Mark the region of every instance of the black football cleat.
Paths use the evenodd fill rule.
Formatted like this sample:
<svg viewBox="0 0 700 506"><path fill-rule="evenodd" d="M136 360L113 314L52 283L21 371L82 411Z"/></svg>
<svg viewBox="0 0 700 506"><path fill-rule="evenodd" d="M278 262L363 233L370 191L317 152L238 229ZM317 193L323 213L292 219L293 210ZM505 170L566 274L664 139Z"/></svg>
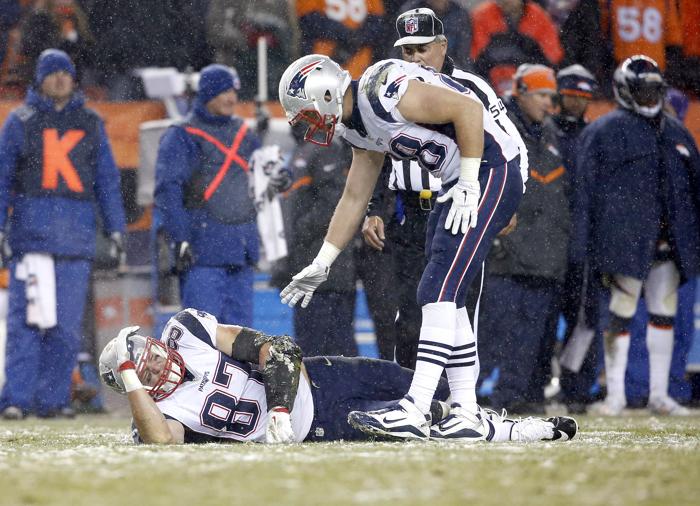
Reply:
<svg viewBox="0 0 700 506"><path fill-rule="evenodd" d="M553 432L553 437L549 440L554 441L568 441L574 438L578 430L578 424L574 418L563 416L556 417L551 417L546 419L546 421L550 422L554 425Z"/></svg>

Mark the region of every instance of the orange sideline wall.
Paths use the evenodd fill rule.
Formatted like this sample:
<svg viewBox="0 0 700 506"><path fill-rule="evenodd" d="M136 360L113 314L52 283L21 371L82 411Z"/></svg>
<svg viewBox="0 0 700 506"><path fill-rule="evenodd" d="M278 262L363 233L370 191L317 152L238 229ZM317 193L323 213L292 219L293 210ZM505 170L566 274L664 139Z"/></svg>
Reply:
<svg viewBox="0 0 700 506"><path fill-rule="evenodd" d="M88 101L87 106L98 112L105 122L106 129L112 148L117 165L122 168L136 168L139 164L139 125L143 122L156 119L161 119L165 117L165 109L161 103L152 101L120 103L112 102L96 102ZM21 101L0 101L0 121L4 122L8 113L20 105Z"/></svg>
<svg viewBox="0 0 700 506"><path fill-rule="evenodd" d="M139 164L139 125L143 122L156 119L161 119L165 117L165 110L162 104L154 101L128 102L119 103L113 102L100 102L88 101L87 105L97 111L105 121L107 133L110 139L117 165L122 168L137 168ZM690 104L686 125L695 137L696 141L700 146L700 101L695 101ZM605 113L614 108L614 103L605 101L591 103L588 113L589 118L593 119ZM0 101L0 123L4 121L9 112L20 105L21 101ZM254 103L240 103L237 113L244 117L254 117L255 113ZM273 117L284 117L281 106L276 102L269 102L267 107Z"/></svg>

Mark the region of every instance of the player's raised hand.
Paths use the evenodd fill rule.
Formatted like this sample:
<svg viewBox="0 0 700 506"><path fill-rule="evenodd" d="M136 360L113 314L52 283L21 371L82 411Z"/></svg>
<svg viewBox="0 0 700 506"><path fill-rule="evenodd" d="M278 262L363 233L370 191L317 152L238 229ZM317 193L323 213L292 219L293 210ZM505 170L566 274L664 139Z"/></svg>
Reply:
<svg viewBox="0 0 700 506"><path fill-rule="evenodd" d="M117 359L117 363L118 369L122 369L125 364L130 362L133 364L134 359L132 349L133 345L130 339L130 337L138 331L140 327L138 326L132 326L121 329L117 337L115 343L115 352Z"/></svg>
<svg viewBox="0 0 700 506"><path fill-rule="evenodd" d="M296 305L302 299L301 307L306 309L311 299L314 292L321 283L327 280L329 271L329 267L320 264L315 261L293 277L291 282L284 288L280 294L283 303L292 307Z"/></svg>
<svg viewBox="0 0 700 506"><path fill-rule="evenodd" d="M442 203L452 200L452 204L448 213L445 223L445 229L451 229L452 234L457 234L461 229L461 233L466 233L469 227L476 228L478 207L480 195L480 185L478 181L472 182L459 181L443 195L437 198L437 202Z"/></svg>

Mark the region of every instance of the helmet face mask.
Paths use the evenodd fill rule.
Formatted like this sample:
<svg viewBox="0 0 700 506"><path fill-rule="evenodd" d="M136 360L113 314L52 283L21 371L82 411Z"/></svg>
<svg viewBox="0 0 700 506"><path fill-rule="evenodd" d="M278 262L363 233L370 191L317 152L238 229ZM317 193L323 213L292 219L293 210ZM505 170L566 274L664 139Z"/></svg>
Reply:
<svg viewBox="0 0 700 506"><path fill-rule="evenodd" d="M614 93L616 101L624 108L631 110L645 117L652 118L661 113L667 86L659 67L654 60L642 55L636 55L625 60L616 70L614 74Z"/></svg>
<svg viewBox="0 0 700 506"><path fill-rule="evenodd" d="M301 126L308 124L303 137L304 141L310 142L318 145L325 146L330 145L335 132L335 128L337 121L337 117L333 115L327 114L322 117L317 110L302 110L289 122L291 126Z"/></svg>
<svg viewBox="0 0 700 506"><path fill-rule="evenodd" d="M665 86L662 81L652 82L641 81L630 85L629 90L633 101L640 106L650 107L655 105L665 97Z"/></svg>
<svg viewBox="0 0 700 506"><path fill-rule="evenodd" d="M182 382L186 371L184 361L178 352L168 348L161 342L150 337L146 337L136 334L134 330L124 337L123 333L138 327L133 327L122 330L121 334L108 343L101 355L99 361L99 371L102 382L118 393L125 394L126 390L121 375L118 370L118 361L116 351L116 340L125 338L129 340L131 357L136 365L136 373L151 397L157 402L171 395Z"/></svg>
<svg viewBox="0 0 700 506"><path fill-rule="evenodd" d="M285 110L290 126L309 124L304 136L304 140L323 146L329 146L335 133L336 124L341 120L343 109L343 98L351 80L350 74L325 55L308 55L297 60L288 67L280 80L278 93L280 102Z"/></svg>
<svg viewBox="0 0 700 506"><path fill-rule="evenodd" d="M177 351L167 348L163 343L148 336L145 349L137 364L136 373L151 397L157 402L171 395L184 379L185 369L184 361ZM154 365L160 370L160 374L153 374L149 369Z"/></svg>

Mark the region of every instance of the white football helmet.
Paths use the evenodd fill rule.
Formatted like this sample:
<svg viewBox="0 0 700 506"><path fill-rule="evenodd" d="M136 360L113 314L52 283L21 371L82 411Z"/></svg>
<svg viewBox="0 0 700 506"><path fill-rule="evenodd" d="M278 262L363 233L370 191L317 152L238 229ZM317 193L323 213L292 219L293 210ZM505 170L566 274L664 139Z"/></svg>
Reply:
<svg viewBox="0 0 700 506"><path fill-rule="evenodd" d="M126 390L120 373L116 347L117 340L126 339L131 361L135 362L137 375L152 398L157 402L171 395L182 382L186 371L184 361L178 352L165 346L162 342L137 334L139 326L123 328L117 336L106 345L99 358L99 373L103 383L118 393L125 394ZM152 379L153 368L158 369L160 373ZM145 379L149 379L152 385L146 383Z"/></svg>
<svg viewBox="0 0 700 506"><path fill-rule="evenodd" d="M289 66L281 77L279 85L279 99L285 111L290 125L308 123L308 128L304 136L304 140L327 147L331 142L335 131L335 126L342 116L343 97L351 81L351 75L327 56L314 54L299 58Z"/></svg>

